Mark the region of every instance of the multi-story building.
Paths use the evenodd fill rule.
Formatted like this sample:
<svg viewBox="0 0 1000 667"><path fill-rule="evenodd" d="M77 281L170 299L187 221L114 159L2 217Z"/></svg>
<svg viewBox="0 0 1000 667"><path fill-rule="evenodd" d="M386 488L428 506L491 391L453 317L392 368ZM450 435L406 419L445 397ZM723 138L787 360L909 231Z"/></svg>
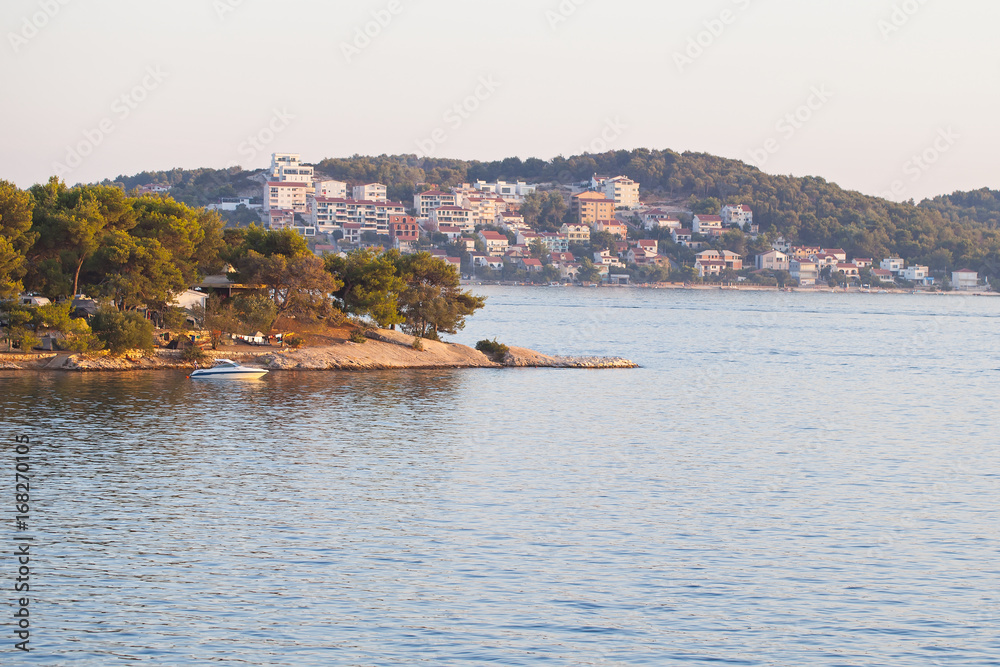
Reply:
<svg viewBox="0 0 1000 667"><path fill-rule="evenodd" d="M790 275L799 282L799 285L804 287L816 285L819 275L819 269L814 261L802 258L804 259L792 259L790 262Z"/></svg>
<svg viewBox="0 0 1000 667"><path fill-rule="evenodd" d="M721 216L717 216L704 214L698 214L693 217L693 225L692 229L694 233L707 236L712 235L720 235L722 227L722 220Z"/></svg>
<svg viewBox="0 0 1000 667"><path fill-rule="evenodd" d="M841 262L836 265L836 272L842 272L846 278L854 279L859 277L859 267L853 263Z"/></svg>
<svg viewBox="0 0 1000 667"><path fill-rule="evenodd" d="M681 246L686 247L692 244L693 232L691 229L679 228L675 228L671 230L671 237L674 243Z"/></svg>
<svg viewBox="0 0 1000 667"><path fill-rule="evenodd" d="M270 169L270 180L280 182L296 182L311 185L314 179L314 167L303 165L299 154L285 153L273 153Z"/></svg>
<svg viewBox="0 0 1000 667"><path fill-rule="evenodd" d="M639 195L640 185L626 176L619 176L611 178L600 177L595 174L591 182L592 188L602 193L605 197L614 201L617 208L627 208L631 209L638 208L640 204Z"/></svg>
<svg viewBox="0 0 1000 667"><path fill-rule="evenodd" d="M912 282L923 282L928 278L929 270L928 266L913 265L903 270L902 277L906 280Z"/></svg>
<svg viewBox="0 0 1000 667"><path fill-rule="evenodd" d="M370 184L361 185L353 187L353 199L360 201L383 202L387 201L387 186L375 182Z"/></svg>
<svg viewBox="0 0 1000 667"><path fill-rule="evenodd" d="M527 225L523 216L518 213L506 212L502 212L497 214L494 220L494 224L502 229L515 233L522 230L526 230L530 229Z"/></svg>
<svg viewBox="0 0 1000 667"><path fill-rule="evenodd" d="M524 182L508 183L504 181L498 181L493 183L489 183L479 180L474 185L475 189L482 193L491 194L501 197L507 201L515 203L522 203L525 197L536 190L536 186L528 185Z"/></svg>
<svg viewBox="0 0 1000 667"><path fill-rule="evenodd" d="M579 243L584 244L589 243L591 234L591 229L588 225L582 224L564 224L559 231L565 235L570 243Z"/></svg>
<svg viewBox="0 0 1000 667"><path fill-rule="evenodd" d="M483 241L488 255L496 257L500 257L504 255L509 245L509 239L504 235L494 231L488 230L481 230L478 234L479 239Z"/></svg>
<svg viewBox="0 0 1000 667"><path fill-rule="evenodd" d="M881 269L889 271L892 273L897 275L903 271L905 267L905 263L903 259L899 258L887 258L881 261L880 266Z"/></svg>
<svg viewBox="0 0 1000 667"><path fill-rule="evenodd" d="M403 215L395 214L390 216L389 223L389 236L394 248L403 252L410 252L417 244L419 240L420 230L415 217Z"/></svg>
<svg viewBox="0 0 1000 667"><path fill-rule="evenodd" d="M272 230L279 230L291 228L295 226L294 211L287 209L272 208L268 211L267 218L267 227Z"/></svg>
<svg viewBox="0 0 1000 667"><path fill-rule="evenodd" d="M628 230L626 225L616 219L610 220L598 220L594 225L594 231L599 232L606 232L620 239L626 239Z"/></svg>
<svg viewBox="0 0 1000 667"><path fill-rule="evenodd" d="M954 289L959 290L979 290L979 279L978 272L967 269L962 269L952 273L952 284Z"/></svg>
<svg viewBox="0 0 1000 667"><path fill-rule="evenodd" d="M645 229L650 231L664 227L671 229L680 228L682 223L679 218L657 208L642 213L640 217Z"/></svg>
<svg viewBox="0 0 1000 667"><path fill-rule="evenodd" d="M746 225L753 225L753 210L748 206L742 205L727 205L722 208L720 216L725 227L732 227L737 226L742 228Z"/></svg>
<svg viewBox="0 0 1000 667"><path fill-rule="evenodd" d="M501 197L493 196L468 196L463 198L462 206L472 211L472 221L474 226L494 225L497 215L508 210L508 202Z"/></svg>
<svg viewBox="0 0 1000 667"><path fill-rule="evenodd" d="M430 217L431 211L442 206L455 206L459 205L458 195L438 190L431 190L414 195L414 209L419 217L424 218Z"/></svg>
<svg viewBox="0 0 1000 667"><path fill-rule="evenodd" d="M472 211L466 208L457 206L441 206L432 210L430 216L430 225L433 230L442 225L452 225L460 227L465 232L473 232L475 226L472 221Z"/></svg>
<svg viewBox="0 0 1000 667"><path fill-rule="evenodd" d="M293 210L298 213L307 213L307 184L302 182L285 182L269 181L264 186L264 210L279 209Z"/></svg>
<svg viewBox="0 0 1000 667"><path fill-rule="evenodd" d="M598 192L589 191L572 196L571 208L574 219L580 224L593 225L600 220L611 220L615 218L615 201Z"/></svg>
<svg viewBox="0 0 1000 667"><path fill-rule="evenodd" d="M391 202L360 201L349 199L315 197L311 200L312 206L312 221L321 232L330 232L343 229L347 223L358 223L363 231L373 231L382 235L388 235L390 218L395 215L405 216L405 209L401 203Z"/></svg>
<svg viewBox="0 0 1000 667"><path fill-rule="evenodd" d="M569 239L565 234L557 233L541 233L538 238L549 252L569 252Z"/></svg>
<svg viewBox="0 0 1000 667"><path fill-rule="evenodd" d="M895 279L895 274L889 270L879 268L881 269L872 269L871 274L873 280L882 283L894 283Z"/></svg>
<svg viewBox="0 0 1000 667"><path fill-rule="evenodd" d="M713 250L707 250L699 252L697 256L699 260L723 261L725 268L731 269L735 271L739 271L743 269L743 258L738 254L728 250L719 251Z"/></svg>
<svg viewBox="0 0 1000 667"><path fill-rule="evenodd" d="M790 263L789 256L782 252L775 250L756 256L756 268L759 270L784 271L788 271L790 267Z"/></svg>
<svg viewBox="0 0 1000 667"><path fill-rule="evenodd" d="M313 185L315 196L319 197L347 199L347 183L335 180L316 180Z"/></svg>

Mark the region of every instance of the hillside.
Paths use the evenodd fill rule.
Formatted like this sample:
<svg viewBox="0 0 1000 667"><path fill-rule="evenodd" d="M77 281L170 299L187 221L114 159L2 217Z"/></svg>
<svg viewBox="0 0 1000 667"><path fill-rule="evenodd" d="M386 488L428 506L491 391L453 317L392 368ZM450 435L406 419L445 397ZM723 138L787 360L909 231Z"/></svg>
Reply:
<svg viewBox="0 0 1000 667"><path fill-rule="evenodd" d="M851 255L877 257L895 255L938 271L969 267L1000 278L1000 192L985 189L967 193L959 192L919 203L898 203L844 189L821 178L770 175L744 163L705 154L639 149L548 160L511 158L492 162L398 156L357 156L324 160L316 165L318 174L352 183L381 182L389 186L389 198L409 204L414 193L428 184L446 187L477 180L521 180L538 183L566 184L582 182L596 173L628 176L642 184L643 198L665 198L688 203L695 210L709 210L724 201L750 204L762 231L804 244L845 248ZM253 193L261 173L237 169L153 172L115 179L127 188L154 182L171 184L175 198L193 205L206 205L221 196Z"/></svg>

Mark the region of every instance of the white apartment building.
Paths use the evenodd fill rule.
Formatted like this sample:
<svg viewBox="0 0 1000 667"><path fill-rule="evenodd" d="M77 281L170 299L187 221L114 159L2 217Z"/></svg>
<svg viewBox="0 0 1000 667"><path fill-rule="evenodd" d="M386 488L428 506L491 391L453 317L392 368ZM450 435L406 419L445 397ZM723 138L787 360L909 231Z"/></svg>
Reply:
<svg viewBox="0 0 1000 667"><path fill-rule="evenodd" d="M270 177L272 181L285 182L294 182L311 184L314 179L314 167L303 165L299 154L285 153L273 153L270 171Z"/></svg>
<svg viewBox="0 0 1000 667"><path fill-rule="evenodd" d="M498 212L494 220L493 224L507 231L515 233L522 230L526 230L530 229L526 223L523 216L518 213L506 212Z"/></svg>
<svg viewBox="0 0 1000 667"><path fill-rule="evenodd" d="M504 254L509 244L509 239L504 235L494 231L487 230L483 230L479 232L478 236L483 242L489 255L497 257Z"/></svg>
<svg viewBox="0 0 1000 667"><path fill-rule="evenodd" d="M904 270L902 273L903 278L908 281L915 282L923 281L928 277L929 269L927 266L913 265Z"/></svg>
<svg viewBox="0 0 1000 667"><path fill-rule="evenodd" d="M348 224L358 224L361 231L373 231L381 235L389 235L389 223L392 216L405 214L405 208L401 203L387 202L358 201L351 199L316 197L311 199L311 221L321 232L326 233L345 229Z"/></svg>
<svg viewBox="0 0 1000 667"><path fill-rule="evenodd" d="M576 243L589 243L591 234L591 230L590 226L582 224L563 224L559 232L566 236L569 242Z"/></svg>
<svg viewBox="0 0 1000 667"><path fill-rule="evenodd" d="M891 272L894 274L899 274L904 270L905 264L904 260L900 258L888 258L881 261L880 268Z"/></svg>
<svg viewBox="0 0 1000 667"><path fill-rule="evenodd" d="M299 213L304 213L308 212L307 197L307 184L302 182L272 182L265 183L263 201L265 210L278 209L292 210Z"/></svg>
<svg viewBox="0 0 1000 667"><path fill-rule="evenodd" d="M431 190L414 195L414 208L419 218L429 218L432 210L442 206L456 206L459 204L458 195L438 190Z"/></svg>
<svg viewBox="0 0 1000 667"><path fill-rule="evenodd" d="M639 193L640 185L626 176L619 176L605 179L601 179L595 175L591 185L596 185L595 189L603 193L606 198L614 200L616 208L624 208L632 209L640 207Z"/></svg>
<svg viewBox="0 0 1000 667"><path fill-rule="evenodd" d="M722 225L722 220L721 216L717 216L702 214L698 214L693 217L693 224L692 231L697 234L708 235L721 231Z"/></svg>
<svg viewBox="0 0 1000 667"><path fill-rule="evenodd" d="M314 192L317 197L347 199L347 183L341 181L331 180L316 180L314 183Z"/></svg>
<svg viewBox="0 0 1000 667"><path fill-rule="evenodd" d="M819 277L819 270L817 264L813 261L802 259L794 259L790 261L790 275L798 281L800 286L815 286Z"/></svg>
<svg viewBox="0 0 1000 667"><path fill-rule="evenodd" d="M790 260L788 254L775 250L756 256L756 270L788 271L790 267Z"/></svg>
<svg viewBox="0 0 1000 667"><path fill-rule="evenodd" d="M952 272L952 284L954 289L959 290L979 290L979 277L977 272L967 269Z"/></svg>
<svg viewBox="0 0 1000 667"><path fill-rule="evenodd" d="M749 206L743 205L725 205L721 211L721 216L724 226L729 227L738 226L742 228L746 225L753 225L753 211Z"/></svg>
<svg viewBox="0 0 1000 667"><path fill-rule="evenodd" d="M431 211L430 220L432 228L438 228L442 225L451 225L459 227L465 232L470 233L474 231L474 225L472 221L472 211L463 207L453 206L441 206Z"/></svg>
<svg viewBox="0 0 1000 667"><path fill-rule="evenodd" d="M471 196L463 198L462 207L472 211L472 220L474 225L491 225L495 222L497 215L508 210L508 204L506 200L501 197L491 196Z"/></svg>
<svg viewBox="0 0 1000 667"><path fill-rule="evenodd" d="M353 200L360 201L383 202L387 201L387 186L376 183L372 183L353 187Z"/></svg>
<svg viewBox="0 0 1000 667"><path fill-rule="evenodd" d="M528 185L524 182L508 183L504 181L498 181L493 183L489 183L479 180L474 185L475 189L482 193L497 195L510 202L519 203L523 202L524 198L536 190L536 186Z"/></svg>

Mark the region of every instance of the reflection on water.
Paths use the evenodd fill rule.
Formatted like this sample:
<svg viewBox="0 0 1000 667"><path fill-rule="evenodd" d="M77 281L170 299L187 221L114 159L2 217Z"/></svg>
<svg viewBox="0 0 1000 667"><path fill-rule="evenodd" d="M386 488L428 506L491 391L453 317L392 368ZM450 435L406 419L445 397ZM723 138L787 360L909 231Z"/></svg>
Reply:
<svg viewBox="0 0 1000 667"><path fill-rule="evenodd" d="M460 337L467 342L493 336L552 352L625 355L644 364L638 371L499 370L356 373L273 373L257 382L193 382L180 373L0 375L0 420L44 439L34 450L33 521L38 539L32 654L16 658L22 663L104 665L132 660L163 664L329 665L497 663L578 665L708 663L759 665L988 665L1000 655L995 513L1000 494L995 429L995 302L906 297L878 301L826 296L673 293L589 290L490 290L490 306Z"/></svg>

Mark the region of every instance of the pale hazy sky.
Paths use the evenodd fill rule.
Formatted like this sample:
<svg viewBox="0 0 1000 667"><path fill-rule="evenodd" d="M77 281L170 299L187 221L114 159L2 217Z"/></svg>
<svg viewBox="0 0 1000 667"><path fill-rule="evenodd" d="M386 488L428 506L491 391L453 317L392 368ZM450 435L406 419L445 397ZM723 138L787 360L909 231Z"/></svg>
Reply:
<svg viewBox="0 0 1000 667"><path fill-rule="evenodd" d="M1000 38L1000 4L993 0L717 0L701 2L634 0L396 0L3 0L0 9L3 102L0 106L0 177L26 187L59 171L70 184L171 167L266 166L271 152L301 152L306 160L364 154L429 152L433 156L489 160L512 156L541 158L634 147L701 151L759 163L770 173L817 175L869 194L883 194L896 185L897 200L983 187L1000 188ZM367 44L356 36L367 28L374 35Z"/></svg>

